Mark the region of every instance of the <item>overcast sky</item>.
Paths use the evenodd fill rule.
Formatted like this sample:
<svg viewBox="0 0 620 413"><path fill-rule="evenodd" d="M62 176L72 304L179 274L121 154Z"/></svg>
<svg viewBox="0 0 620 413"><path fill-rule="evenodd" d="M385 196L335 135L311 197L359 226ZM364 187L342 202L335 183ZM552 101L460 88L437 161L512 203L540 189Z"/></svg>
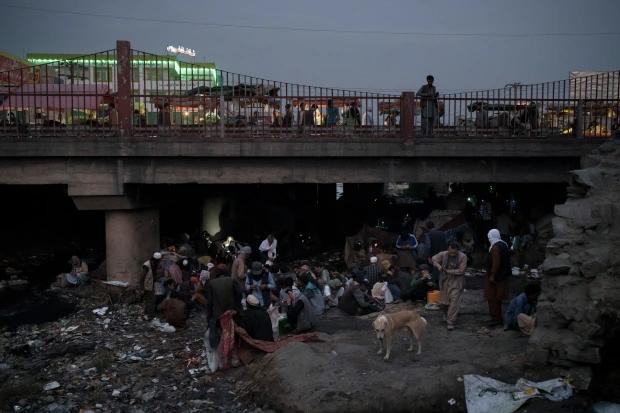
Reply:
<svg viewBox="0 0 620 413"><path fill-rule="evenodd" d="M116 39L129 40L133 48L146 52L162 54L168 44L185 46L196 50L197 59L215 62L219 69L275 80L309 85L355 89L380 89L398 93L403 90L416 90L424 83L427 74L433 74L438 91L443 93L503 87L506 83L519 82L526 84L567 78L570 70L612 71L620 69L619 35L571 37L551 36L528 37L468 36L436 36L338 33L220 27L91 17L1 7L4 37L3 50L18 56L27 53L91 53L114 48ZM442 0L428 1L406 0L314 0L310 1L278 0L104 0L55 0L51 2L36 0L0 0L0 4L50 9L62 11L205 23L322 29L401 32L510 34L619 32L620 0Z"/></svg>

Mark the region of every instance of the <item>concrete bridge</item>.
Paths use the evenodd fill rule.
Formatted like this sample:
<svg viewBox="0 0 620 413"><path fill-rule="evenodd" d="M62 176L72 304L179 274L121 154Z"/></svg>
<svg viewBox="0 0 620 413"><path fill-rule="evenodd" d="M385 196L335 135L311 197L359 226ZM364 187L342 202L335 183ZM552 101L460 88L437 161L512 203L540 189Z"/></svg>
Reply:
<svg viewBox="0 0 620 413"><path fill-rule="evenodd" d="M159 246L159 209L155 198L149 199L147 187L154 184L329 183L444 182L464 182L548 183L568 181L568 171L578 169L582 157L602 143L601 139L517 139L428 138L411 140L366 138L320 139L302 137L286 139L211 139L163 137L153 138L36 138L0 138L0 185L67 185L69 195L80 210L105 210L107 268L110 279L136 283L140 266Z"/></svg>
<svg viewBox="0 0 620 413"><path fill-rule="evenodd" d="M98 137L94 138L41 138L5 138L0 140L0 184L30 185L53 184L68 185L70 196L123 196L125 184L149 185L156 184L323 183L364 183L453 181L466 183L477 182L534 183L567 182L568 171L580 168L580 159L602 143L603 139L548 138L544 139L510 138L500 139L439 137L422 139L374 138L317 139L312 137L280 138L240 138L210 139L169 137L141 138Z"/></svg>
<svg viewBox="0 0 620 413"><path fill-rule="evenodd" d="M158 184L230 184L440 182L552 183L569 181L568 171L579 168L582 157L601 144L606 133L585 134L585 123L589 105L569 87L551 96L521 96L519 100L575 109L576 130L567 135L552 123L538 123L536 114L543 113L536 104L523 104L505 92L440 97L439 115L434 137L420 137L420 99L411 91L397 96L363 93L288 84L249 77L189 64L182 67L161 56L149 55L132 50L128 41L118 41L115 51L78 59L74 63L106 69L115 76L104 88L88 79L76 80L62 88L11 88L2 108L16 115L18 120L0 123L0 185L64 185L79 210L106 210L106 248L109 279L135 283L142 264L159 246L159 206L156 191L148 190ZM524 113L523 122L532 125L532 130L511 128L504 123L477 128L464 121L479 106L489 110ZM304 105L327 117L327 107L337 107L340 118L337 126L322 117L302 135L297 133ZM61 62L51 62L5 75L11 80L24 70L42 73L61 73ZM298 114L297 123L276 124L273 109ZM161 76L163 88L146 81L146 69ZM158 118L154 123L139 112L145 108ZM110 103L108 114L102 117L101 104ZM347 115L361 108L365 118ZM56 115L48 120L42 115L47 111ZM589 104L602 104L598 95ZM465 123L452 123L457 117Z"/></svg>

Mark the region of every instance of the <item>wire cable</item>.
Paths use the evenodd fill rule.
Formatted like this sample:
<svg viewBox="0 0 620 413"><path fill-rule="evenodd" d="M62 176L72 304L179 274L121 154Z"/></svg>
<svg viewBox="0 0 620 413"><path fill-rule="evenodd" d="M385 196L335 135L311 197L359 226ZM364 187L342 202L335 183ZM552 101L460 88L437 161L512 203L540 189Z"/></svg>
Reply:
<svg viewBox="0 0 620 413"><path fill-rule="evenodd" d="M406 32L375 30L354 30L332 29L303 28L280 26L262 26L199 22L156 19L89 13L66 11L14 5L0 4L0 7L68 15L125 20L174 24L219 27L261 30L295 31L300 32L330 33L337 34L360 34L383 35L408 36L430 36L453 37L562 37L610 36L615 35L620 35L620 32L601 32L579 33L466 33L442 33L420 32Z"/></svg>

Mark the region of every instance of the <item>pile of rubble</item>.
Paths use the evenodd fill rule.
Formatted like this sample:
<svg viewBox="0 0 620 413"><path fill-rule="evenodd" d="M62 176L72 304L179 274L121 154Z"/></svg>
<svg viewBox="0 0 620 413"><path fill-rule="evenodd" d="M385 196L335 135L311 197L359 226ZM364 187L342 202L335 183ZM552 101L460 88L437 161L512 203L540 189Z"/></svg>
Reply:
<svg viewBox="0 0 620 413"><path fill-rule="evenodd" d="M568 189L569 199L565 204L556 206L553 227L554 238L548 243L546 259L542 266L545 276L542 283L543 295L538 307L538 326L530 340L527 353L529 364L538 367L549 362L577 375L592 377L591 367L603 363L611 372L601 380L608 380L608 387L620 388L620 360L615 351L606 351L610 358L605 359L606 346L612 346L620 337L618 319L620 312L620 141L614 140L605 143L585 160L586 169L574 171L571 184Z"/></svg>
<svg viewBox="0 0 620 413"><path fill-rule="evenodd" d="M188 320L186 331L167 334L156 330L144 318L142 308L138 306L128 306L115 309L103 307L96 310L82 310L56 322L33 326L22 326L15 332L6 332L0 336L0 411L63 412L169 412L187 412L213 410L229 412L248 411L237 395L235 382L223 373L212 373L208 367L203 338L207 318L203 313L197 314Z"/></svg>

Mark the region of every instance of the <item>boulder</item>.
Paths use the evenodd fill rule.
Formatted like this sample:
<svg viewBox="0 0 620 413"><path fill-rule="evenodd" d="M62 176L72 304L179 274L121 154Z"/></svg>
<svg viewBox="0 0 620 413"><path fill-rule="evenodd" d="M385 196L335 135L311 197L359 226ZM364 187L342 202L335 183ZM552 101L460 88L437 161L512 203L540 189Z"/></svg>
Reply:
<svg viewBox="0 0 620 413"><path fill-rule="evenodd" d="M571 260L566 259L562 259L555 257L550 256L546 258L542 265L542 271L546 274L553 275L557 275L568 274L572 266Z"/></svg>
<svg viewBox="0 0 620 413"><path fill-rule="evenodd" d="M589 288L589 296L591 300L602 302L607 308L614 311L618 314L620 314L620 283L617 276L612 276L608 274L602 274L590 283Z"/></svg>
<svg viewBox="0 0 620 413"><path fill-rule="evenodd" d="M556 205L554 209L556 215L564 218L573 219L591 219L591 204L590 200L586 199L579 200L571 201L561 205Z"/></svg>
<svg viewBox="0 0 620 413"><path fill-rule="evenodd" d="M583 349L580 349L572 345L566 346L566 359L574 361L581 363L598 364L601 362L601 356L600 349L596 347L587 347Z"/></svg>
<svg viewBox="0 0 620 413"><path fill-rule="evenodd" d="M574 226L570 224L568 219L560 217L556 217L552 219L553 228L553 232L555 236L563 238L564 237L572 237L577 236L582 234L584 230L583 226L575 228Z"/></svg>
<svg viewBox="0 0 620 413"><path fill-rule="evenodd" d="M601 274L605 274L610 263L610 257L609 255L611 251L610 246L603 246L596 248L592 248L585 251L579 257L581 262L580 271L583 276L587 278L593 278Z"/></svg>
<svg viewBox="0 0 620 413"><path fill-rule="evenodd" d="M602 182L605 170L601 169L594 167L596 168L591 168L582 170L572 171L576 183L589 187L594 187Z"/></svg>

